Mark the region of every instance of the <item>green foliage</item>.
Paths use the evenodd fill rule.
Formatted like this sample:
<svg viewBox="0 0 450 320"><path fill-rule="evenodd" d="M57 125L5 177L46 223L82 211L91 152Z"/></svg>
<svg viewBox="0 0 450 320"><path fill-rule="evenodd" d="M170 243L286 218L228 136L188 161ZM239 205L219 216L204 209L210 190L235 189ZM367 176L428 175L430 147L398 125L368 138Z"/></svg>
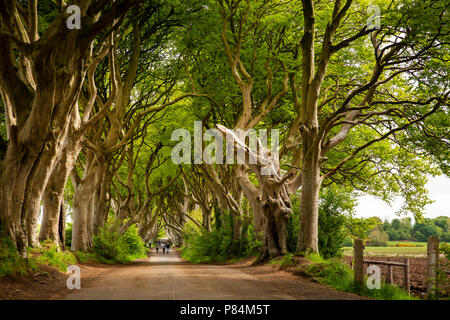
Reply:
<svg viewBox="0 0 450 320"><path fill-rule="evenodd" d="M348 236L354 239L358 239L367 240L369 231L373 229L377 226L379 222L377 217L364 218L360 218L354 217L352 214L347 217L345 225L346 232Z"/></svg>
<svg viewBox="0 0 450 320"><path fill-rule="evenodd" d="M94 244L93 249L99 261L106 263L125 263L130 262L137 258L145 257L146 250L145 245L139 235L136 225L132 225L124 234L120 234L117 230L115 222L107 224L101 228L99 234L94 237Z"/></svg>
<svg viewBox="0 0 450 320"><path fill-rule="evenodd" d="M24 259L20 257L17 251L9 237L5 237L2 235L0 235L0 277L4 276L15 275L23 275L27 274L31 270L37 270L37 265L32 261L28 259Z"/></svg>
<svg viewBox="0 0 450 320"><path fill-rule="evenodd" d="M292 266L295 266L296 264L295 260L293 258L294 255L291 253L287 253L280 259L272 259L269 263L269 264L274 265L278 265L281 269Z"/></svg>
<svg viewBox="0 0 450 320"><path fill-rule="evenodd" d="M66 248L71 248L72 238L73 223L68 223L66 224L65 235L65 244Z"/></svg>
<svg viewBox="0 0 450 320"><path fill-rule="evenodd" d="M329 285L337 290L347 292L354 293L382 300L410 300L414 299L412 296L408 295L406 291L394 285L387 284L382 282L380 289L369 289L365 286L362 287L354 283L353 271L350 267L336 259L331 259L329 260L321 261L310 264L306 269L306 273L318 279L322 283Z"/></svg>
<svg viewBox="0 0 450 320"><path fill-rule="evenodd" d="M137 225L132 225L123 235L122 240L126 249L126 251L130 255L136 257L141 257L145 256L146 250L145 244L144 243L140 237L138 232L138 228Z"/></svg>
<svg viewBox="0 0 450 320"><path fill-rule="evenodd" d="M217 203L214 203L214 210L215 226L216 230L220 230L222 226L222 222L221 211Z"/></svg>
<svg viewBox="0 0 450 320"><path fill-rule="evenodd" d="M77 251L76 254L78 261L85 263L92 261L101 262L98 258L95 253L91 253L79 251Z"/></svg>
<svg viewBox="0 0 450 320"><path fill-rule="evenodd" d="M372 230L369 235L369 243L366 245L373 247L386 247L389 239L389 237L387 233L377 228L377 229Z"/></svg>
<svg viewBox="0 0 450 320"><path fill-rule="evenodd" d="M66 251L62 251L55 245L49 241L41 243L41 247L35 248L28 248L28 258L25 259L19 256L16 249L13 245L11 240L7 237L0 237L0 276L17 275L25 275L32 271L37 271L40 264L56 267L60 272L66 272L69 265L76 264L77 261L74 255L70 252Z"/></svg>
<svg viewBox="0 0 450 320"><path fill-rule="evenodd" d="M29 253L38 264L43 264L55 267L62 272L66 272L68 266L76 264L77 260L75 256L71 252L67 251L62 251L54 244L50 240L45 242L41 243L41 247L37 248L30 248Z"/></svg>
<svg viewBox="0 0 450 320"><path fill-rule="evenodd" d="M442 229L438 227L434 224L432 220L428 219L424 219L423 222L417 223L416 222L413 228L413 235L415 240L417 241L421 241L426 242L429 236L435 236L439 237L442 233Z"/></svg>
<svg viewBox="0 0 450 320"><path fill-rule="evenodd" d="M341 256L342 252L342 247L347 233L346 226L355 206L355 202L352 198L351 193L345 191L335 185L331 185L321 191L319 202L319 216L318 221L319 227L318 231L319 249L320 254L327 258ZM288 221L288 227L287 248L289 252L295 253L297 249L297 244L299 228L300 204L299 195L296 194L291 197L292 208L293 212Z"/></svg>
<svg viewBox="0 0 450 320"><path fill-rule="evenodd" d="M443 243L441 244L439 249L440 253L443 253L446 257L446 259L450 260L450 245L446 243Z"/></svg>
<svg viewBox="0 0 450 320"><path fill-rule="evenodd" d="M381 230L387 233L390 241L403 240L408 240L406 241L414 240L422 242L426 242L429 236L438 236L441 241L450 241L450 217L441 216L433 219L422 219L415 222L413 227L411 223L411 218L394 219L390 222L386 220L381 226Z"/></svg>
<svg viewBox="0 0 450 320"><path fill-rule="evenodd" d="M336 186L331 186L322 190L319 206L319 214L318 221L319 227L318 231L319 249L320 254L326 259L342 256L342 248L346 235L345 225L347 218L346 213L350 213L353 212L354 202L351 195L345 193Z"/></svg>
<svg viewBox="0 0 450 320"><path fill-rule="evenodd" d="M185 225L184 234L184 246L182 249L182 257L189 261L198 263L201 262L221 262L236 258L241 258L256 254L262 247L261 236L257 237L254 232L253 224L244 221L243 226L242 236L240 240L233 240L233 218L231 213L226 212L222 212L223 222L222 227L209 232L205 230L200 230L195 226L189 223Z"/></svg>
<svg viewBox="0 0 450 320"><path fill-rule="evenodd" d="M387 220L383 223L382 230L388 234L390 241L401 240L412 240L412 231L411 218L405 218L401 219L393 219L391 224Z"/></svg>
<svg viewBox="0 0 450 320"><path fill-rule="evenodd" d="M439 249L439 253L444 254L447 260L448 261L442 259L436 269L436 286L437 292L436 290L437 296L434 298L438 298L440 297L449 299L450 289L450 279L448 276L447 272L450 268L450 264L448 260L450 260L450 245L446 243L442 243Z"/></svg>
<svg viewBox="0 0 450 320"><path fill-rule="evenodd" d="M353 247L353 242L352 238L348 237L347 236L344 240L344 242L342 244L343 247Z"/></svg>
<svg viewBox="0 0 450 320"><path fill-rule="evenodd" d="M298 234L299 228L300 206L299 195L295 194L291 197L292 213L289 218L287 228L288 233L287 242L287 250L290 252L295 253L297 249Z"/></svg>

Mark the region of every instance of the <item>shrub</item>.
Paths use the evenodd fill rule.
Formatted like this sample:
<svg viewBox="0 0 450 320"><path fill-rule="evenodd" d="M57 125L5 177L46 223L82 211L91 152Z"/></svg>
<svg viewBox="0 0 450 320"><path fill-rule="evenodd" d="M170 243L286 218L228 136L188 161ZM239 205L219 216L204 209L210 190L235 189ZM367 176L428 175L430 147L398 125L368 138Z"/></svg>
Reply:
<svg viewBox="0 0 450 320"><path fill-rule="evenodd" d="M113 223L107 224L101 228L99 234L94 237L93 251L101 262L110 263L126 263L141 257L145 257L146 248L142 240L138 234L138 230L135 225L131 226L124 234L120 234L117 230L117 224Z"/></svg>
<svg viewBox="0 0 450 320"><path fill-rule="evenodd" d="M378 229L376 229L372 231L369 236L369 241L368 246L377 247L385 247L387 246L387 242L389 238L387 233Z"/></svg>
<svg viewBox="0 0 450 320"><path fill-rule="evenodd" d="M299 197L295 194L291 199L292 209L292 213L290 217L289 218L287 227L288 231L287 244L287 250L290 252L295 253L297 249L297 245L299 228L300 205Z"/></svg>
<svg viewBox="0 0 450 320"><path fill-rule="evenodd" d="M439 252L444 254L446 257L446 258L450 260L450 245L446 243L443 243L440 245Z"/></svg>
<svg viewBox="0 0 450 320"><path fill-rule="evenodd" d="M146 250L145 244L144 243L139 235L138 231L138 227L136 225L132 225L131 227L127 229L127 230L123 236L123 241L125 245L125 249L129 256L130 255L136 257L140 257L145 256Z"/></svg>
<svg viewBox="0 0 450 320"><path fill-rule="evenodd" d="M252 224L247 221L243 221L242 237L238 240L233 240L233 218L231 214L227 212L221 212L222 220L220 227L210 232L204 230L200 230L192 224L186 224L184 230L184 245L182 249L182 257L191 262L222 262L234 258L241 258L249 256L259 251L262 245L261 239L261 235L256 235Z"/></svg>
<svg viewBox="0 0 450 320"><path fill-rule="evenodd" d="M319 205L318 230L318 243L320 255L326 259L337 257L341 257L343 244L346 238L346 234L345 225L347 220L346 213L352 213L354 206L354 202L350 194L343 192L342 188L335 185L332 185L322 190Z"/></svg>
<svg viewBox="0 0 450 320"><path fill-rule="evenodd" d="M349 237L346 237L342 245L344 246L342 247L353 247L353 239Z"/></svg>
<svg viewBox="0 0 450 320"><path fill-rule="evenodd" d="M71 248L72 237L72 233L73 223L68 223L66 224L65 235L65 247L67 248Z"/></svg>
<svg viewBox="0 0 450 320"><path fill-rule="evenodd" d="M416 247L416 245L407 243L400 243L396 244L396 247Z"/></svg>
<svg viewBox="0 0 450 320"><path fill-rule="evenodd" d="M326 258L337 257L342 256L342 247L346 237L345 225L347 218L345 214L352 211L354 204L351 198L348 194L342 192L342 190L335 186L330 186L322 190L320 197L318 224L318 244L320 254ZM295 253L297 249L297 243L299 230L300 202L298 195L291 196L292 210L293 212L288 221L288 227L287 248L289 252Z"/></svg>

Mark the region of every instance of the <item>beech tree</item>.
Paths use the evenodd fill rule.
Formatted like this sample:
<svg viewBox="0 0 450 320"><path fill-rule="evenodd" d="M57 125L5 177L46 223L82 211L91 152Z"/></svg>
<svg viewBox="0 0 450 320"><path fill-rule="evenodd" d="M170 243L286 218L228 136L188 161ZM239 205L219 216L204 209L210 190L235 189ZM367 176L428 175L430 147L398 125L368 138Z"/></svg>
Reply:
<svg viewBox="0 0 450 320"><path fill-rule="evenodd" d="M80 10L82 28L69 30L66 23L70 15L66 10L68 6L62 3L56 10L56 15L49 26L41 26L38 11L38 1L27 1L27 7L23 7L20 1L7 1L0 4L0 25L1 53L0 72L2 76L0 80L0 92L4 103L8 136L8 145L3 164L1 191L1 220L4 230L12 239L23 257L26 253L26 245L37 245L37 221L41 198L54 163L65 139L71 112L76 106L92 54L91 47L94 40L100 32L111 32L118 27L128 9L141 1L74 1Z"/></svg>
<svg viewBox="0 0 450 320"><path fill-rule="evenodd" d="M222 29L213 28L206 38L210 44L213 40L216 45L208 48L216 61L218 37L223 44L222 53L228 63L235 86L230 93L238 107L235 119L224 123L230 127L246 129L268 125L267 119L286 104L293 106L294 116L285 124L279 162L287 169L280 171L278 178L267 183L253 169L250 175L257 175L258 187L250 180L245 165L236 170L241 186L250 202L255 216L265 216L258 208L263 202L261 196L275 187L284 189L291 195L300 188L301 208L298 252L317 252L318 200L320 186L329 181L358 180L358 171L368 175L382 176L381 180L397 179L389 193L401 192L408 200L408 209L419 216L427 200L413 197L414 189L405 185L412 183L422 196L424 180L417 177L424 172L435 172L433 168L420 164L416 154L398 151L406 146L405 132L416 126L422 126L431 115L447 112L448 90L448 67L444 57L448 55L447 5L443 2L426 3L397 1L388 4L378 3L383 15L382 24L375 29L363 1L338 1L325 5L309 1L283 3L275 1L218 1L208 6L209 16L221 22ZM381 154L385 140L399 145L393 159ZM270 256L285 252L283 240L268 251ZM416 171L416 179L407 178L401 171L406 167ZM264 232L272 240L281 238L274 227ZM420 24L424 11L426 17L437 22L431 26ZM234 103L222 99L219 93L210 85L210 94L229 104ZM383 183L362 178L368 186ZM205 83L201 76L193 75L199 84ZM278 210L271 208L265 221ZM283 83L289 86L289 92L283 88ZM274 86L280 91L272 94ZM224 80L216 80L213 87ZM288 83L283 79L287 72Z"/></svg>
<svg viewBox="0 0 450 320"><path fill-rule="evenodd" d="M80 8L81 29L71 28L67 21L78 17L65 1L14 1L0 2L0 107L2 114L0 220L3 229L24 257L27 246L38 245L37 228L41 205L43 210L39 238L63 246L65 208L69 208L73 219L72 250L90 250L94 236L109 219L115 219L119 234L135 223L144 241L153 240L162 229L179 244L182 240L185 223L192 223L204 232L213 232L220 223L213 215L214 207L232 215L234 241L241 241L248 214L253 218L253 228L257 236L262 233L262 259L287 253L287 224L292 212L292 199L300 203L298 253L318 252L318 201L321 187L334 186L375 195L388 202L400 194L405 200L402 210L420 218L427 203L426 175L449 174L448 149L449 43L448 0L403 0L381 1L351 0L318 1L308 0L279 1L273 0L134 1L70 1ZM214 127L224 137L232 137L232 154L241 152L256 163L197 163L195 150L187 156L194 163L178 165L170 162L173 130L184 128L191 132L195 121L201 121L201 134ZM252 149L249 136L236 134L260 129L280 130L279 148L270 150L260 136L256 149ZM63 197L69 186L72 192L66 205ZM200 146L202 154L210 146L203 140Z"/></svg>

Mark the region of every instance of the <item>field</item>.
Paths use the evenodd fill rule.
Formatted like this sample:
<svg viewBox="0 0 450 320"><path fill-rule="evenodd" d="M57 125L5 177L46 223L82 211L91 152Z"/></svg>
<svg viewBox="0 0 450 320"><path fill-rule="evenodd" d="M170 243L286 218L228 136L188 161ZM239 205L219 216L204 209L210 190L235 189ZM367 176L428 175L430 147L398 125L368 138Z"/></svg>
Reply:
<svg viewBox="0 0 450 320"><path fill-rule="evenodd" d="M365 258L376 257L376 260L399 262L403 262L405 257L409 258L410 265L411 291L414 296L423 297L426 291L426 282L427 262L426 258L427 252L427 242L411 242L389 241L387 247L373 247L367 246L363 249ZM394 283L400 286L404 286L404 273L402 267L392 267L393 273ZM353 258L353 248L349 247L344 248L345 262L350 265L351 265ZM416 247L395 247L399 243L405 243L419 245ZM383 278L387 276L387 266L380 266ZM447 280L447 284L444 290L446 296L448 297L450 288ZM441 263L448 265L449 261L441 255Z"/></svg>
<svg viewBox="0 0 450 320"><path fill-rule="evenodd" d="M411 293L417 297L425 298L426 286L427 262L426 258L412 257L414 258L409 258L410 268ZM403 267L396 267L392 267L394 284L404 288L404 271ZM404 258L400 257L377 257L376 260L381 261L404 262ZM450 287L447 279L447 284L442 286L443 291L442 296L448 298L450 293ZM382 277L382 279L387 279L384 281L388 282L387 275L387 266L382 265L380 266ZM351 266L353 258L352 256L345 257L345 262L350 266ZM440 262L444 265L449 263L450 261L442 257ZM364 264L366 268L368 264Z"/></svg>
<svg viewBox="0 0 450 320"><path fill-rule="evenodd" d="M394 256L398 255L415 256L425 256L427 252L427 242L409 242L393 241L389 241L387 247L374 247L366 246L364 250L364 255L385 255ZM349 256L353 256L353 248L349 247L344 247L344 255ZM418 247L396 247L395 245L399 243L406 243L410 244L419 245Z"/></svg>

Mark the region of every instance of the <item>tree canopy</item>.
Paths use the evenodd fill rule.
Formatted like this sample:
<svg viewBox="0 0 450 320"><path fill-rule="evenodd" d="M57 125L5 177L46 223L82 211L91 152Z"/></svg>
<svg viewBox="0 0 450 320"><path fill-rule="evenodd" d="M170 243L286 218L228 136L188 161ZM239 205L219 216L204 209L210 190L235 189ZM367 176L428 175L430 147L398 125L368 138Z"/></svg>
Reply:
<svg viewBox="0 0 450 320"><path fill-rule="evenodd" d="M163 230L176 242L182 243L187 222L207 233L227 223L224 217L231 217L231 238L238 244L251 226L255 242L260 240L263 258L287 253L292 215L297 218L296 252L317 252L328 240L318 234L332 222L343 224L335 214L349 210L351 199L365 192L389 202L401 195L405 201L399 213L422 221L425 206L430 203L426 189L427 175L449 175L449 74L450 44L448 0L391 0L277 1L273 0L129 1L85 1L15 0L0 3L0 63L1 157L1 225L23 256L26 248L46 239L63 244L60 221L65 221L66 211L73 217L72 250L90 250L94 237L109 220L118 221L114 225L121 234L135 224L143 241L151 241ZM243 152L247 161L256 154L257 163L212 163L197 160L197 151L219 153L209 145L228 145L217 141L236 131L268 130L268 145L276 140L275 132L279 133L279 144L273 149L264 144L252 151L250 138L237 135L225 150L233 154ZM409 220L399 219L384 227L395 237L433 234L432 227L448 233L445 220L411 226ZM182 140L173 133L182 128L188 132L186 163L173 162L173 150ZM70 4L80 8L81 29L67 29Z"/></svg>

